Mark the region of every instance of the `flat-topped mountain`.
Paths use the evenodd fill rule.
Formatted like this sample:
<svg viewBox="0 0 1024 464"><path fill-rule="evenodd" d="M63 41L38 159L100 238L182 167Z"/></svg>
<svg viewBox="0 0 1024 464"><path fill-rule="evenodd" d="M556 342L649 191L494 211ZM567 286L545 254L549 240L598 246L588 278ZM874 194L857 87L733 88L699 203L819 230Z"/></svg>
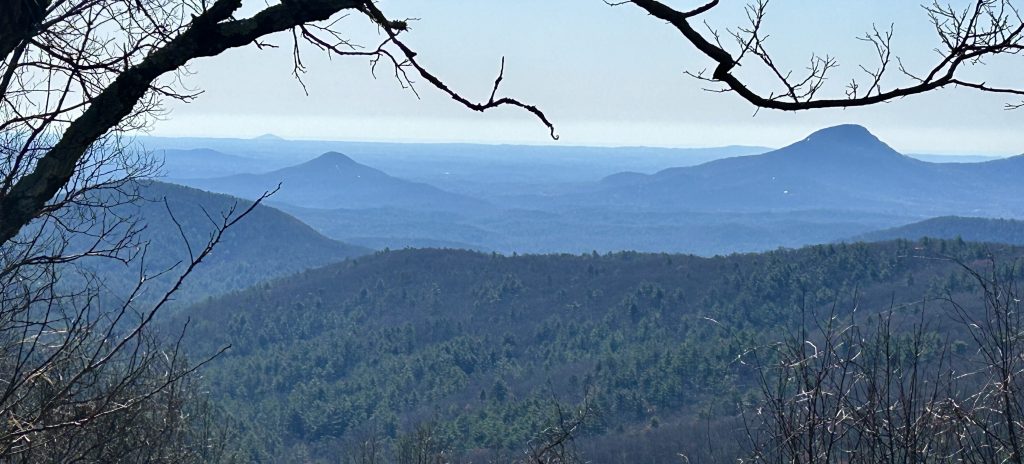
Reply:
<svg viewBox="0 0 1024 464"><path fill-rule="evenodd" d="M274 195L273 201L302 207L331 209L338 208L371 208L390 207L449 211L482 208L488 206L484 201L445 191L427 184L404 180L389 175L382 171L359 163L347 156L337 152L328 152L312 160L293 166L262 174L245 174L209 179L194 179L180 181L187 185L246 198L256 198L264 192L275 188L280 184L280 191Z"/></svg>

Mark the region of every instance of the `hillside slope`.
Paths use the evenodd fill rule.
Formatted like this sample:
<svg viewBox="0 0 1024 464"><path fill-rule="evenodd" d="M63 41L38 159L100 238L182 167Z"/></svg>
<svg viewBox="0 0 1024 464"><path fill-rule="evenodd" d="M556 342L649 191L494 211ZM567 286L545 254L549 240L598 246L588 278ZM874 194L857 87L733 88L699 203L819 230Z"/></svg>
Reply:
<svg viewBox="0 0 1024 464"><path fill-rule="evenodd" d="M153 154L156 160L162 164L162 173L169 178L205 178L226 176L242 173L251 173L269 170L267 162L241 156L227 154L208 149L193 149L189 150L173 149L156 150Z"/></svg>
<svg viewBox="0 0 1024 464"><path fill-rule="evenodd" d="M261 205L226 233L222 241L189 279L177 299L187 301L242 289L260 282L365 254L367 249L342 243L325 237L293 217L273 208ZM149 275L167 269L188 258L188 250L174 221L178 221L192 247L197 250L205 244L214 228L206 214L216 217L237 205L238 211L248 207L248 201L228 196L160 182L149 182L140 189L145 201L117 207L115 211L118 215L138 217L145 226L139 237L148 243L144 267ZM133 284L138 277L138 261L128 266L104 260L93 263L113 289L122 292ZM178 265L176 271L158 280L155 287L163 288L169 278L182 268Z"/></svg>
<svg viewBox="0 0 1024 464"><path fill-rule="evenodd" d="M843 125L819 130L806 138L783 148L763 154L722 159L691 167L667 169L651 175L631 173L611 176L603 180L604 188L600 193L566 198L570 202L590 202L600 204L691 211L786 211L822 209L884 212L893 214L920 215L931 214L1024 215L1024 185L1016 180L1024 176L1024 156L973 163L929 163L900 154L861 126Z"/></svg>
<svg viewBox="0 0 1024 464"><path fill-rule="evenodd" d="M881 230L855 236L845 241L862 241L869 242L902 239L916 240L925 237L943 239L961 239L974 242L1001 243L1015 245L1024 245L1024 221L1005 219L948 216L930 219L898 227Z"/></svg>
<svg viewBox="0 0 1024 464"><path fill-rule="evenodd" d="M695 408L713 408L728 417L748 390L750 372L732 361L753 344L776 340L784 326L800 318L800 308L817 311L838 301L847 309L856 293L859 311L886 310L892 301L915 303L931 291L961 289L964 281L955 263L910 257L944 252L971 261L994 251L1007 260L1022 255L1022 249L995 249L954 242L931 243L891 242L879 244L836 245L708 259L682 255L646 254L504 256L451 250L411 250L383 253L315 270L191 308L193 346L199 356L230 344L233 348L205 371L213 393L246 424L251 435L246 445L265 460L319 461L343 454L350 440L376 433L392 441L421 423L433 424L438 441L470 458L486 451L517 449L542 427L549 416L552 398L572 404L588 391L601 411L601 422L586 432L603 443L657 420L664 427L681 427L694 417ZM618 452L626 463L648 458L656 437L633 439ZM670 453L650 462L672 462L680 448L663 447Z"/></svg>
<svg viewBox="0 0 1024 464"><path fill-rule="evenodd" d="M447 211L487 208L487 202L445 191L429 185L396 178L376 169L359 163L340 153L328 152L314 159L301 164L261 174L243 174L218 178L181 180L187 185L246 198L253 199L280 184L281 188L275 196L274 201L301 207L330 209L343 208L372 208L391 207Z"/></svg>

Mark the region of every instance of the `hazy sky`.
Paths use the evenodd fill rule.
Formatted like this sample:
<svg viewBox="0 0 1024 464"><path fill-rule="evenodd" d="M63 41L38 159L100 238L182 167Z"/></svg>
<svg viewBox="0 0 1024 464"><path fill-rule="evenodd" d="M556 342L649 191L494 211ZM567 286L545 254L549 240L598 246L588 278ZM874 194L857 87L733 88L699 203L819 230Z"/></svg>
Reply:
<svg viewBox="0 0 1024 464"><path fill-rule="evenodd" d="M683 75L683 70L699 70L710 65L670 27L630 5L609 8L602 0L381 0L380 7L393 18L420 18L404 40L420 52L419 60L456 89L474 99L485 99L503 56L507 59L503 93L540 106L556 124L562 141L551 142L544 127L520 110L504 109L481 114L467 110L424 83L419 83L420 100L389 77L389 69L379 69L376 81L365 58L332 59L307 46L305 53L307 95L291 75L290 35L270 39L282 48L262 51L251 47L193 63L187 85L206 92L192 104L171 104L171 113L154 126L154 135L179 135L249 137L271 132L284 137L344 140L430 141L588 145L706 146L733 144L780 146L799 139L819 127L841 123L860 123L903 152L1016 154L1024 152L1024 110L1003 111L1004 98L955 88L869 108L792 113L758 111L734 95L703 92L704 84ZM895 22L894 47L911 69L925 69L935 61L935 36L918 2L898 0L775 0L766 22L770 48L784 65L802 71L812 52L835 54L841 66L826 89L834 96L842 95L844 83L859 73L858 64L873 66L871 45L855 39L876 24L885 27ZM1010 58L970 70L976 77L991 84L1020 84L1024 61ZM743 2L727 0L706 19L715 27L741 26ZM340 23L357 42L370 46L380 37L354 14ZM765 74L751 62L743 72L761 89L776 89L757 79ZM693 8L699 1L670 1L680 8ZM887 80L892 86L906 83L895 73Z"/></svg>

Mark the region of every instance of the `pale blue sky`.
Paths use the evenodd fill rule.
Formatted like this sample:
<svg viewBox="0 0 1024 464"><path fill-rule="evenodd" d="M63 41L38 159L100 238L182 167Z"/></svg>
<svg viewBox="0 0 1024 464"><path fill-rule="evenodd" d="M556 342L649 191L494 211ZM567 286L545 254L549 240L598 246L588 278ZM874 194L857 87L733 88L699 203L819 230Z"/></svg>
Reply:
<svg viewBox="0 0 1024 464"><path fill-rule="evenodd" d="M703 84L683 75L683 70L699 70L709 64L668 26L628 5L611 8L601 0L381 0L380 7L393 17L417 17L405 41L419 51L421 62L467 96L485 98L503 55L507 59L504 93L541 106L558 127L562 142L551 142L544 128L520 110L501 110L480 114L468 111L426 85L420 83L421 100L399 87L384 69L373 79L366 59L330 59L308 48L304 59L310 70L304 77L310 96L291 76L289 35L271 39L282 48L260 51L252 47L194 63L186 83L205 92L194 104L173 104L169 115L153 127L155 135L181 135L247 137L270 133L291 138L595 145L705 146L735 144L782 146L824 126L841 123L861 123L899 150L907 152L1015 154L1024 152L1023 111L1003 111L1004 98L953 89L869 108L796 113L758 112L734 95L702 92ZM910 67L920 69L932 64L936 39L918 2L898 0L775 0L765 26L780 62L801 70L812 52L837 54L841 65L828 90L840 96L845 82L858 73L857 64L871 64L871 46L855 39L876 24L896 23L895 47ZM1011 59L974 70L980 80L1009 85L1019 83L1024 61ZM739 26L744 2L727 0L706 19L715 26ZM371 46L378 34L354 16L341 22L358 42ZM698 1L671 1L680 8L692 8ZM748 71L754 82L762 73ZM893 73L889 83L903 82Z"/></svg>

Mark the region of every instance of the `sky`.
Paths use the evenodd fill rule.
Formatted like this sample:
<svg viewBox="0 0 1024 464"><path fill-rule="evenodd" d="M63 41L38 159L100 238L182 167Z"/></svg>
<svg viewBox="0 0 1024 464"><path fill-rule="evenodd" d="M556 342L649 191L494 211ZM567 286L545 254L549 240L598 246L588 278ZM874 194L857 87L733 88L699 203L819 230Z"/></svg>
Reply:
<svg viewBox="0 0 1024 464"><path fill-rule="evenodd" d="M366 57L331 57L309 46L303 49L305 89L292 75L291 34L270 37L277 49L258 49L252 46L193 62L183 80L189 88L204 92L192 103L169 102L168 113L152 127L153 135L174 136L249 137L270 133L286 138L331 140L691 147L731 145L785 146L820 128L843 123L861 124L901 152L1006 155L1024 153L1024 110L1004 111L1005 97L952 88L866 108L797 112L759 111L735 95L706 92L707 84L686 76L684 71L699 71L711 64L671 27L630 5L611 7L600 0L380 0L379 7L392 18L416 18L404 41L418 52L420 62L462 94L474 100L486 100L503 56L507 63L500 93L539 106L555 124L561 140L552 141L543 125L521 110L503 108L480 114L464 108L422 81L417 86L419 97L399 85L383 67L373 76ZM910 69L927 70L936 60L936 37L921 6L916 1L870 0L773 0L765 23L769 49L782 66L801 71L813 53L836 55L841 65L822 92L838 97L851 77L864 76L858 65L875 66L872 46L856 39L874 26L894 26L894 49ZM968 76L992 84L1014 85L1024 73L1023 61L1009 57L970 68ZM726 0L705 17L710 26L721 30L744 25L743 1ZM380 34L356 13L336 24L356 43L374 47ZM763 70L751 62L739 72L764 94L776 89ZM681 10L695 7L700 1L668 1ZM885 83L895 87L907 82L894 72ZM248 0L243 16L265 3Z"/></svg>

